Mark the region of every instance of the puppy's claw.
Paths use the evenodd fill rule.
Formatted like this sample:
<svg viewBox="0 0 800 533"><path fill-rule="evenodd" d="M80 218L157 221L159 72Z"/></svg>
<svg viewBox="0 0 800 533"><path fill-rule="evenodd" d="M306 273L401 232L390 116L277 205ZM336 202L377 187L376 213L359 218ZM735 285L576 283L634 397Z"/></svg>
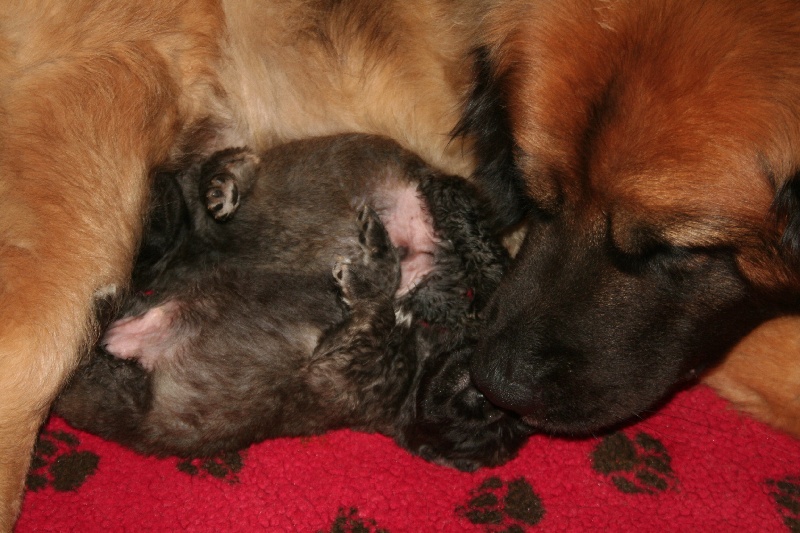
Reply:
<svg viewBox="0 0 800 533"><path fill-rule="evenodd" d="M239 190L234 177L230 175L214 177L209 183L208 189L206 192L206 206L209 213L219 222L223 222L231 218L237 210L239 206L240 198Z"/></svg>

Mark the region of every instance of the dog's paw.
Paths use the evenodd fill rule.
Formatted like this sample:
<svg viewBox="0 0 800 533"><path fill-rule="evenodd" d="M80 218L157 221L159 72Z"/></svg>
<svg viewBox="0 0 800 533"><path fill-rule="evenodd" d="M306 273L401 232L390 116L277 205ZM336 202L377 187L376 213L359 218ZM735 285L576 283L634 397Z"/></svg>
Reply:
<svg viewBox="0 0 800 533"><path fill-rule="evenodd" d="M232 174L225 173L215 175L209 182L205 193L206 207L209 213L215 220L223 222L231 218L238 208L240 201L240 195L236 180Z"/></svg>
<svg viewBox="0 0 800 533"><path fill-rule="evenodd" d="M347 258L340 258L333 267L333 275L341 290L343 302L351 307L357 300L372 300L383 297L391 297L397 285L397 277L389 269L375 268L376 263L354 262Z"/></svg>
<svg viewBox="0 0 800 533"><path fill-rule="evenodd" d="M394 255L394 250L387 231L376 212L368 206L365 205L358 210L357 219L359 230L359 242L364 253L364 262L376 261L380 261Z"/></svg>
<svg viewBox="0 0 800 533"><path fill-rule="evenodd" d="M345 302L351 305L354 300L393 296L399 282L399 259L386 230L378 216L371 208L364 206L358 212L359 246L351 257L341 257L334 265L333 274L342 291Z"/></svg>
<svg viewBox="0 0 800 533"><path fill-rule="evenodd" d="M257 178L259 165L261 161L259 157L246 147L223 149L215 153L202 165L201 174L198 185L198 190L201 201L205 201L208 213L219 222L223 222L231 218L239 208L242 197L246 195Z"/></svg>

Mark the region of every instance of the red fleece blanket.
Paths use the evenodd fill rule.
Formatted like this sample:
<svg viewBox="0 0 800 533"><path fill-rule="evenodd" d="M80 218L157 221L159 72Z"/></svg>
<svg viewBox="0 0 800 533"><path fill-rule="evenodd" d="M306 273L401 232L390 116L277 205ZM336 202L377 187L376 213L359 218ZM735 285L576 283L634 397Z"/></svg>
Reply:
<svg viewBox="0 0 800 533"><path fill-rule="evenodd" d="M340 431L309 439L280 439L257 444L242 452L203 461L149 458L73 429L57 418L49 422L40 438L17 531L141 532L150 531L453 532L593 531L800 532L800 442L735 413L703 386L681 393L655 415L617 433L577 441L535 436L515 460L501 467L469 474L430 464L412 456L383 436Z"/></svg>

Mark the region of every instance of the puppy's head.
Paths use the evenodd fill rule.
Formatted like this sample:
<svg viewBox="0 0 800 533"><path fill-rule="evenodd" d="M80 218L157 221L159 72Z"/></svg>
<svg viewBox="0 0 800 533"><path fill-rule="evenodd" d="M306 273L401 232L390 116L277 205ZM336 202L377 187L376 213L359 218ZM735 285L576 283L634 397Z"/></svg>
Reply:
<svg viewBox="0 0 800 533"><path fill-rule="evenodd" d="M463 347L430 356L424 363L416 393L412 398L410 421L404 427L398 441L408 449L427 460L466 471L473 471L480 467L499 465L513 458L530 433L530 429L520 421L517 416L503 411L490 403L474 385L470 376L469 363L472 353L472 348Z"/></svg>
<svg viewBox="0 0 800 533"><path fill-rule="evenodd" d="M620 422L653 406L684 378L715 362L733 343L778 306L797 301L800 293L798 230L800 219L800 13L795 2L779 0L741 5L723 1L651 0L636 3L595 1L536 2L523 0L499 3L486 24L487 46L478 56L478 81L463 128L479 136L478 151L483 164L476 174L510 224L525 216L529 231L512 268L484 312L485 324L472 366L477 385L495 404L518 412L531 424L554 431L585 432Z"/></svg>

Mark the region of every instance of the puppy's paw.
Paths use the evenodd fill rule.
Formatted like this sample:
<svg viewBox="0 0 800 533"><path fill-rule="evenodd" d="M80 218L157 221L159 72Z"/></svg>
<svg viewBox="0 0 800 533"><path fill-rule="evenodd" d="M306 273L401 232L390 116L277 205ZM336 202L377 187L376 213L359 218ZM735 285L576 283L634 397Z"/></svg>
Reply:
<svg viewBox="0 0 800 533"><path fill-rule="evenodd" d="M352 307L356 301L371 300L391 297L397 285L397 276L392 273L390 269L380 268L381 264L377 262L368 263L361 261L354 262L347 258L340 258L333 267L333 275L341 290L343 300L345 304Z"/></svg>
<svg viewBox="0 0 800 533"><path fill-rule="evenodd" d="M359 243L364 251L364 262L381 261L395 255L395 251L391 243L388 233L376 212L368 206L365 205L358 210L357 217L359 229Z"/></svg>
<svg viewBox="0 0 800 533"><path fill-rule="evenodd" d="M209 213L216 220L222 222L226 221L235 213L239 206L240 198L239 190L235 179L233 175L226 173L216 175L209 181L205 196L207 209Z"/></svg>
<svg viewBox="0 0 800 533"><path fill-rule="evenodd" d="M246 147L224 149L213 154L202 166L198 189L201 201L205 200L208 213L221 223L230 219L239 208L242 197L246 195L257 178L258 168L261 161L259 157Z"/></svg>
<svg viewBox="0 0 800 533"><path fill-rule="evenodd" d="M371 208L364 206L358 211L359 246L350 257L341 257L334 266L333 274L342 291L346 304L351 305L354 300L384 297L392 297L398 286L400 270L399 258L379 217Z"/></svg>

